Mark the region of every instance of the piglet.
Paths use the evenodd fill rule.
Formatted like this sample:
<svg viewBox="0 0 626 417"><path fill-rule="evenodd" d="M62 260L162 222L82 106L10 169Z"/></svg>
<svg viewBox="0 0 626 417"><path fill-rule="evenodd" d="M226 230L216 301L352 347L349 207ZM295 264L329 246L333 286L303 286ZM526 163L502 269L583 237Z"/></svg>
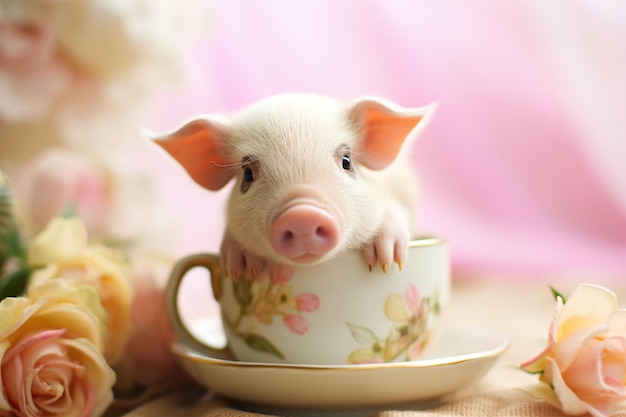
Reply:
<svg viewBox="0 0 626 417"><path fill-rule="evenodd" d="M408 242L413 230L416 201L416 182L403 155L407 139L415 136L434 110L434 106L407 109L382 99L368 98L349 103L311 94L282 94L259 101L231 118L209 116L193 119L174 132L155 138L157 143L182 165L194 181L206 189L215 191L236 180L227 204L227 222L220 249L223 270L230 276L250 279L268 273L275 280L289 279L295 267L330 261L347 251L361 250L370 270L378 264L386 271L394 261L401 268L408 250Z"/></svg>

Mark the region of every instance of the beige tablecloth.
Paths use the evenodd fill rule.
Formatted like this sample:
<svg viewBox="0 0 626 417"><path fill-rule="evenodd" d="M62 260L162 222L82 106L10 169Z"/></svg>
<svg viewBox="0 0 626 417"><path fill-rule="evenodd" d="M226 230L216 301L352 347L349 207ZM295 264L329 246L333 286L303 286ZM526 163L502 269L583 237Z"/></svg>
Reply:
<svg viewBox="0 0 626 417"><path fill-rule="evenodd" d="M399 410L392 406L388 410L372 413L379 417L490 416L564 416L560 411L545 403L537 401L520 389L536 381L536 377L525 373L519 369L519 364L535 355L544 347L553 307L552 297L547 285L555 285L566 295L572 290L578 282L591 282L604 285L615 291L622 302L626 301L626 280L604 280L600 277L586 277L581 281L537 280L469 279L457 280L453 283L452 302L444 318L453 323L479 324L501 331L510 338L511 345L495 365L479 382L441 399L424 410L422 403ZM236 409L225 400L215 396L196 386L189 386L170 392L126 413L125 417L163 417L167 416L196 417L225 416L242 417L259 415Z"/></svg>

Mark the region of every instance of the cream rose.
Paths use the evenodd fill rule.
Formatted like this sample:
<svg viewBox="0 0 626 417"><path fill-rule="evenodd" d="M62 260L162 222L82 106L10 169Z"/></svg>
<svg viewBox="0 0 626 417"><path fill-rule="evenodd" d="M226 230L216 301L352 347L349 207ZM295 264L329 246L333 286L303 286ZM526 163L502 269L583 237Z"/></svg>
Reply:
<svg viewBox="0 0 626 417"><path fill-rule="evenodd" d="M29 265L34 266L48 265L32 274L27 291L30 295L40 285L60 278L79 283L91 284L97 291L107 315L106 322L109 336L103 353L111 365L115 365L122 358L131 330L131 307L132 293L129 267L120 253L100 245L87 246L87 236L84 224L80 219L57 219L52 220L48 227L32 241L29 252Z"/></svg>
<svg viewBox="0 0 626 417"><path fill-rule="evenodd" d="M577 415L589 413L596 417L609 416L619 409L623 408L626 396L626 310L617 309L617 299L614 293L603 287L591 285L579 285L566 302L558 295L553 321L550 328L549 343L545 350L536 357L522 365L523 370L540 374L540 380L546 383L529 389L530 393L545 399L568 414Z"/></svg>
<svg viewBox="0 0 626 417"><path fill-rule="evenodd" d="M52 263L60 262L77 257L83 249L87 247L88 239L86 228L83 222L80 218L52 218L45 229L33 239L29 246L28 253L28 264L32 267L38 267L45 266Z"/></svg>
<svg viewBox="0 0 626 417"><path fill-rule="evenodd" d="M105 331L102 321L104 314L99 307L99 299L95 289L87 285L73 285L62 280L58 280L39 287L31 297L10 297L0 301L0 393L0 415L6 414L32 417L45 415L80 416L101 416L113 400L112 387L115 381L115 375L100 352L103 343Z"/></svg>

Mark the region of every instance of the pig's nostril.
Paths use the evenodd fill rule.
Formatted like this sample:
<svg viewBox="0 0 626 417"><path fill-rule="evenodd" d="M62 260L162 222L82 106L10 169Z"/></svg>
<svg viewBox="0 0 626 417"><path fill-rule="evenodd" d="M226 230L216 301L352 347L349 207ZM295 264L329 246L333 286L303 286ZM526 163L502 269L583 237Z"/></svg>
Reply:
<svg viewBox="0 0 626 417"><path fill-rule="evenodd" d="M330 235L326 228L319 226L315 231L315 235L320 238L325 239L327 239Z"/></svg>
<svg viewBox="0 0 626 417"><path fill-rule="evenodd" d="M321 240L331 239L332 235L325 227L319 226L309 235L307 232L301 234L303 235L299 238L306 238L306 236L310 236L312 238L317 238ZM296 234L291 230L287 230L282 233L281 239L283 243L288 245L293 243L297 238Z"/></svg>
<svg viewBox="0 0 626 417"><path fill-rule="evenodd" d="M288 230L283 233L283 239L284 243L288 243L294 240L295 236L293 232L290 230Z"/></svg>

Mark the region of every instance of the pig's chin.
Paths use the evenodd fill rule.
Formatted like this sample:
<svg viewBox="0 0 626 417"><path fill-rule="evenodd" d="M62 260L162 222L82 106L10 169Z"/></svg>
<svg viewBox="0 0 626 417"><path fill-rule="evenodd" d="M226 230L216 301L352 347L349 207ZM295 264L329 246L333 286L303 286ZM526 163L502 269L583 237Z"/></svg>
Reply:
<svg viewBox="0 0 626 417"><path fill-rule="evenodd" d="M307 267L333 261L338 255L337 247L333 250L322 253L313 253L307 252L294 256L284 256L273 251L269 258L278 263L295 267Z"/></svg>
<svg viewBox="0 0 626 417"><path fill-rule="evenodd" d="M303 254L303 255L296 257L288 259L288 263L297 266L310 266L321 263L329 259L329 258L326 254L322 255L312 254Z"/></svg>

